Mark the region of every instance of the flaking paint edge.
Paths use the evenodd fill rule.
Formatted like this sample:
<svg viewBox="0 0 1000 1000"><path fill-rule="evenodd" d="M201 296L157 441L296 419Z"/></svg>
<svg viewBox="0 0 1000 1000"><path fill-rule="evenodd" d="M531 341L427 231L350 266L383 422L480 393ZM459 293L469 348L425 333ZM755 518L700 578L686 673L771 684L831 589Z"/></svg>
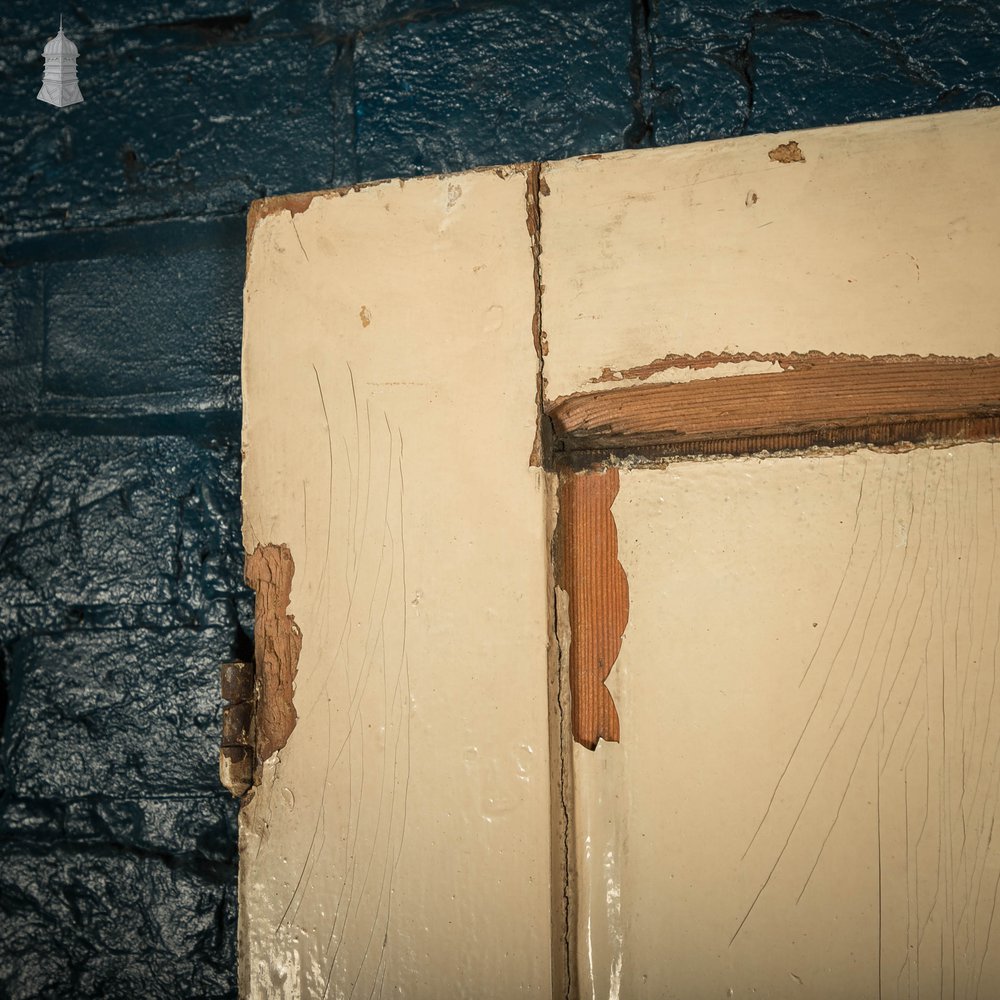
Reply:
<svg viewBox="0 0 1000 1000"><path fill-rule="evenodd" d="M620 724L614 701L605 683L620 652L629 615L629 593L627 576L618 558L618 537L612 507L619 490L619 470L615 466L580 472L561 470L559 476L555 582L557 599L563 590L569 618L569 669L573 739L593 751L601 738L609 742L620 742ZM565 623L557 621L557 637L562 631Z"/></svg>
<svg viewBox="0 0 1000 1000"><path fill-rule="evenodd" d="M259 784L262 766L273 754L283 748L295 727L297 716L294 705L294 685L302 642L302 635L292 615L287 613L295 568L290 549L286 544L259 545L246 557L245 576L247 583L255 592L254 683L254 785Z"/></svg>
<svg viewBox="0 0 1000 1000"><path fill-rule="evenodd" d="M552 926L552 996L561 1000L580 1000L577 954L576 836L574 818L573 742L569 653L571 646L569 599L558 578L559 554L559 476L547 470L544 475L546 495L546 528L549 547L548 572L549 605L548 612L549 645L547 658L548 666L551 835L550 847Z"/></svg>
<svg viewBox="0 0 1000 1000"><path fill-rule="evenodd" d="M249 271L254 236L259 223L266 218L287 211L293 219L296 215L306 212L317 198L329 199L343 197L371 188L392 184L402 187L409 183L487 172L494 173L503 178L519 173L527 173L538 165L534 161L505 165L493 165L474 168L467 170L419 175L409 178L381 178L333 188L262 197L251 202L247 213L246 250L246 270Z"/></svg>
<svg viewBox="0 0 1000 1000"><path fill-rule="evenodd" d="M732 377L743 374L733 367L750 362L773 366L780 372L852 361L867 361L875 363L895 364L922 360L948 364L996 360L996 355L990 354L972 358L953 355L924 355L910 354L870 355L812 350L805 352L778 353L749 352L731 353L703 352L699 355L683 354L668 354L647 363L619 369L604 367L599 374L590 378L588 383L598 386L634 381L646 381L658 374L674 371L711 371L718 368L720 377ZM569 397L564 395L549 402L553 407Z"/></svg>

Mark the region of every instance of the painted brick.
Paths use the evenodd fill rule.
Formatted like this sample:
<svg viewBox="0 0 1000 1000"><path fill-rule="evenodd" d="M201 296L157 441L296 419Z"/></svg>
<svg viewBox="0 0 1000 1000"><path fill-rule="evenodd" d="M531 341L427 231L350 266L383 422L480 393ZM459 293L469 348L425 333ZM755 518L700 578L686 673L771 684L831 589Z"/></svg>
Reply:
<svg viewBox="0 0 1000 1000"><path fill-rule="evenodd" d="M20 639L10 645L9 670L12 681L8 723L19 735L4 756L8 785L18 798L56 799L68 792L74 797L98 794L110 800L133 798L137 794L190 796L199 792L218 792L217 752L221 727L221 707L218 692L218 665L229 654L229 638L222 630L132 629L100 632L82 631Z"/></svg>
<svg viewBox="0 0 1000 1000"><path fill-rule="evenodd" d="M19 839L34 843L62 840L83 847L112 843L138 851L198 856L212 861L233 862L236 855L237 802L221 788L214 793L190 794L136 794L129 796L95 794L76 796L69 790L60 789L58 796L45 798L8 796L0 822L0 839Z"/></svg>
<svg viewBox="0 0 1000 1000"><path fill-rule="evenodd" d="M963 0L929 3L924 0L829 0L798 9L777 3L755 8L721 2L659 4L650 25L653 72L651 110L657 144L933 112L1000 102L1000 65L995 56L1000 39L1000 7L995 3Z"/></svg>
<svg viewBox="0 0 1000 1000"><path fill-rule="evenodd" d="M212 34L175 28L109 33L100 49L80 36L79 76L85 103L57 110L35 99L41 76L41 64L36 51L24 47L6 82L13 97L0 108L0 174L9 179L0 195L0 222L24 232L53 227L105 226L139 219L245 211L249 201L264 194L321 187L330 183L333 155L332 96L328 71L337 47L311 34L239 35L213 44Z"/></svg>
<svg viewBox="0 0 1000 1000"><path fill-rule="evenodd" d="M634 115L628 71L631 52L629 6L624 0L595 0L577 5L572 16L550 4L490 8L425 19L404 20L358 38L354 68L357 177L337 177L338 181L457 170L479 165L558 157L621 148Z"/></svg>
<svg viewBox="0 0 1000 1000"><path fill-rule="evenodd" d="M36 410L41 392L43 343L42 280L43 268L38 265L17 267L0 265L0 418L29 414Z"/></svg>
<svg viewBox="0 0 1000 1000"><path fill-rule="evenodd" d="M110 30L125 30L139 26L210 20L217 21L244 16L248 13L248 4L239 0L173 0L168 4L152 0L136 0L127 4L116 0L89 0L84 9L67 7L62 13L65 32L75 40ZM3 37L36 42L40 39L39 49L58 29L60 8L39 3L35 0L6 0L0 24L5 30Z"/></svg>
<svg viewBox="0 0 1000 1000"><path fill-rule="evenodd" d="M768 131L905 115L932 110L941 88L897 57L900 41L889 32L874 34L859 23L821 15L804 19L783 18L761 19L753 39L755 98L751 127L753 131Z"/></svg>
<svg viewBox="0 0 1000 1000"><path fill-rule="evenodd" d="M154 230L147 253L52 263L46 266L45 295L46 356L44 366L44 406L64 412L97 413L174 412L178 410L237 407L239 396L239 355L242 315L243 247L228 245L159 253Z"/></svg>
<svg viewBox="0 0 1000 1000"><path fill-rule="evenodd" d="M87 626L96 628L196 626L213 623L235 629L236 601L242 561L238 527L238 444L214 448L182 438L107 437L41 433L10 439L0 457L0 636L11 637L33 631Z"/></svg>
<svg viewBox="0 0 1000 1000"><path fill-rule="evenodd" d="M72 997L76 1000L176 1000L180 997L235 997L235 886L231 866L169 860L165 857L111 849L78 850L59 845L16 845L0 842L0 897L4 902L0 931L0 995L16 1000L44 997Z"/></svg>

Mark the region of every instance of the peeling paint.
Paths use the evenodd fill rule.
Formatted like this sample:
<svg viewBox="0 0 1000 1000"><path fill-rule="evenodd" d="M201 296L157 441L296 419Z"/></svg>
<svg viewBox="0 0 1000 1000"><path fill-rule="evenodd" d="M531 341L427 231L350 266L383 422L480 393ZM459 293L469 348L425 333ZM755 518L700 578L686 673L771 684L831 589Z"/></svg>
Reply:
<svg viewBox="0 0 1000 1000"><path fill-rule="evenodd" d="M341 197L368 188L390 184L391 180L373 180L333 189L288 194L262 198L252 202L248 211L246 244L248 261L256 227L260 220L287 210L292 218L307 211L316 198L328 198Z"/></svg>
<svg viewBox="0 0 1000 1000"><path fill-rule="evenodd" d="M575 835L573 821L574 784L573 779L573 734L571 720L569 653L571 643L569 597L556 580L559 534L559 477L548 473L545 477L547 534L549 543L548 582L551 597L548 608L549 738L551 829L552 981L552 996L561 1000L576 1000L580 992L576 981L577 925L575 882Z"/></svg>
<svg viewBox="0 0 1000 1000"><path fill-rule="evenodd" d="M805 158L798 144L794 139L788 142L781 144L769 151L768 155L770 160L781 163L805 162Z"/></svg>
<svg viewBox="0 0 1000 1000"><path fill-rule="evenodd" d="M559 456L621 450L651 456L702 454L745 454L857 444L882 446L910 442L991 439L1000 434L1000 361L994 357L967 359L932 357L860 358L812 355L783 362L778 374L751 374L700 382L632 386L582 393L563 398L548 409Z"/></svg>
<svg viewBox="0 0 1000 1000"><path fill-rule="evenodd" d="M752 374L779 373L784 369L775 361L740 360L731 362L723 361L711 366L699 366L685 365L678 367L662 367L642 366L638 368L622 370L604 367L600 375L591 378L589 382L598 389L621 388L630 385L675 383ZM552 403L555 405L567 397L562 397ZM641 374L628 374L636 371Z"/></svg>
<svg viewBox="0 0 1000 1000"><path fill-rule="evenodd" d="M537 375L536 392L537 418L536 433L529 461L530 466L541 467L546 454L546 432L547 422L544 411L545 389L544 360L549 351L542 323L542 308L544 287L541 280L541 213L540 198L549 193L548 185L542 176L542 164L533 162L528 168L525 193L526 215L526 224L531 242L531 250L533 262L534 308L532 319L532 334L537 360Z"/></svg>
<svg viewBox="0 0 1000 1000"><path fill-rule="evenodd" d="M724 365L757 362L777 366L782 370L790 370L849 361L864 361L892 363L900 363L922 359L931 359L942 362L959 362L971 359L949 355L921 355L913 354L865 355L854 353L828 353L814 350L806 352L781 353L743 352L703 352L697 355L685 354L669 354L644 364L620 369L604 367L599 375L592 377L589 381L593 384L634 380L645 381L655 374L674 369L700 370L717 368ZM997 356L989 353L974 360L994 360Z"/></svg>
<svg viewBox="0 0 1000 1000"><path fill-rule="evenodd" d="M276 751L284 747L296 724L297 716L293 702L294 684L302 642L302 635L292 616L287 613L295 567L288 545L258 545L246 561L245 575L248 584L256 593L255 616L255 709L254 713L255 761L254 773L255 783L259 781L261 765Z"/></svg>
<svg viewBox="0 0 1000 1000"><path fill-rule="evenodd" d="M600 739L619 743L620 729L617 710L605 683L619 653L629 614L629 584L618 557L618 535L611 507L620 487L618 470L614 467L579 473L564 470L559 477L559 513L556 548L556 590L568 594L568 637L563 619L557 622L557 638L563 655L568 640L572 727L574 740L589 749L595 749Z"/></svg>

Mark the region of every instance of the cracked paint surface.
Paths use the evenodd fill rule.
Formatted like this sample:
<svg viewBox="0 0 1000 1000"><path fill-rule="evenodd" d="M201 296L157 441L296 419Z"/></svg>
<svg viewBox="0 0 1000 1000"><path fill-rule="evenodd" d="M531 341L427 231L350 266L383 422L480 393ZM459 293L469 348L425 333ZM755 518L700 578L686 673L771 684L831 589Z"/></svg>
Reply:
<svg viewBox="0 0 1000 1000"><path fill-rule="evenodd" d="M315 198L304 212L266 214L255 225L248 275L244 384L245 390L244 537L248 553L268 538L283 538L296 559L289 609L304 637L295 684L296 725L284 748L263 764L261 780L241 812L240 952L242 988L247 996L439 995L444 983L472 996L552 995L551 816L547 670L548 576L544 476L527 462L538 425L537 358L530 335L535 305L531 237L525 226L526 167L365 187L336 198ZM362 304L372 311L370 329L358 320Z"/></svg>
<svg viewBox="0 0 1000 1000"><path fill-rule="evenodd" d="M166 13L159 0L91 0L65 12L82 47L81 75L100 97L71 115L43 115L35 104L40 48L54 24L34 0L8 0L1 11L4 112L0 119L0 389L5 448L0 463L0 763L0 892L10 908L0 930L1 990L19 999L71 988L82 998L179 997L193 980L217 996L235 996L235 811L214 775L219 723L217 666L224 659L249 657L252 615L239 542L239 337L247 203L263 196L464 167L998 103L997 6L979 0L755 6L700 2L560 4L423 3L418 0L358 0L310 5L179 0ZM598 363L629 367L664 355L658 343L646 354Z"/></svg>
<svg viewBox="0 0 1000 1000"><path fill-rule="evenodd" d="M1000 863L990 834L1000 803L992 761L1000 746L997 715L999 445L984 443L908 452L742 459L623 471L616 510L621 555L632 590L629 631L610 682L628 739L597 754L575 753L577 856L590 916L580 921L582 974L603 995L661 997L665 982L681 996L756 991L771 996L829 997L831 986L856 996L911 997L928 990L958 997L996 993L1000 964L990 937ZM663 635L666 620L696 623Z"/></svg>

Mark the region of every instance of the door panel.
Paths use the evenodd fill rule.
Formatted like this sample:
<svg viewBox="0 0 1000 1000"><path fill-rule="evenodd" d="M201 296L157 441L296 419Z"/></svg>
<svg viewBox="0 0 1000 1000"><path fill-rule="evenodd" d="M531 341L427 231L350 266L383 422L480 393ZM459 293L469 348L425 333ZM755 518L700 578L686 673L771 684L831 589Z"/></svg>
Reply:
<svg viewBox="0 0 1000 1000"><path fill-rule="evenodd" d="M1000 111L992 109L400 181L255 202L250 215L244 339L244 538L257 605L254 691L236 693L222 764L238 794L237 766L249 768L240 819L240 985L245 997L411 996L724 997L990 996L1000 990L993 923L1000 867L992 841L999 774L997 492L1000 487L997 242L1000 225Z"/></svg>
<svg viewBox="0 0 1000 1000"><path fill-rule="evenodd" d="M998 662L1000 452L995 444L973 444L955 448L717 461L624 473L614 507L620 556L632 592L629 626L611 684L622 725L622 743L574 753L581 892L580 956L585 995L643 997L882 997L994 995L1000 986L1000 959L991 937L1000 861L991 833L997 809L1000 716Z"/></svg>

